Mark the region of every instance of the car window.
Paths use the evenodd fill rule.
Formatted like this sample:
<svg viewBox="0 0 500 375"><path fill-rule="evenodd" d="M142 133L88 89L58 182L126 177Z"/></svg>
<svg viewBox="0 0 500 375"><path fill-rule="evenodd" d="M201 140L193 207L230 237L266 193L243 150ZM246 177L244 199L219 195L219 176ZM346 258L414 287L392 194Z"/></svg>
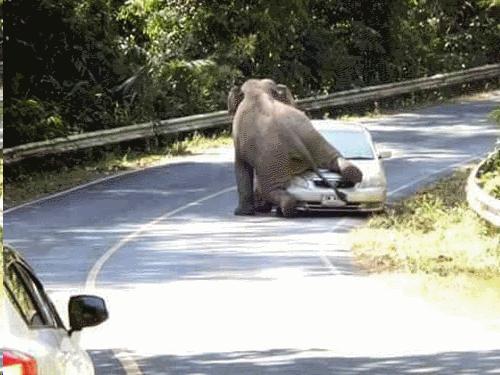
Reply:
<svg viewBox="0 0 500 375"><path fill-rule="evenodd" d="M40 283L32 273L21 264L14 262L7 269L5 282L10 298L30 328L49 327L55 327L64 328L63 324L52 303L45 293Z"/></svg>
<svg viewBox="0 0 500 375"><path fill-rule="evenodd" d="M323 130L321 133L325 139L335 147L342 155L345 159L374 159L373 151L369 140L364 132L339 130Z"/></svg>
<svg viewBox="0 0 500 375"><path fill-rule="evenodd" d="M48 323L50 326L61 327L63 326L60 318L52 303L46 294L41 284L35 276L27 269L20 265L20 269L21 273L23 273L25 280L35 299L42 310L47 317Z"/></svg>
<svg viewBox="0 0 500 375"><path fill-rule="evenodd" d="M4 277L4 281L9 297L29 327L43 327L48 323L46 318L36 302L19 271L13 264L6 269Z"/></svg>

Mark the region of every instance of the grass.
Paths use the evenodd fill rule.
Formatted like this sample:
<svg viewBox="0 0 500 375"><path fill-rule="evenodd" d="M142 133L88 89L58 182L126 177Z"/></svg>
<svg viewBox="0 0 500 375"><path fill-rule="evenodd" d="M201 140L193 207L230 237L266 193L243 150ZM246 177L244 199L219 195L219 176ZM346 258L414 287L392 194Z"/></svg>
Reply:
<svg viewBox="0 0 500 375"><path fill-rule="evenodd" d="M500 275L489 278L480 278L465 274L455 275L451 277L442 277L437 275L419 274L412 274L392 272L388 273L373 275L373 279L383 281L390 290L400 290L407 295L428 302L439 311L449 315L472 319L477 323L486 324L492 328L500 329L500 279Z"/></svg>
<svg viewBox="0 0 500 375"><path fill-rule="evenodd" d="M497 108L491 112L489 117L500 125L500 107Z"/></svg>
<svg viewBox="0 0 500 375"><path fill-rule="evenodd" d="M232 140L228 132L224 132L211 136L207 136L196 133L183 140L173 142L167 146L147 153L130 151L123 154L109 153L97 161L88 161L82 164L71 167L66 167L62 170L52 170L22 174L6 182L4 201L5 207L12 207L37 198L107 176L115 174L121 171L140 169L148 166L159 165L168 161L177 156L194 154L212 148L231 145Z"/></svg>
<svg viewBox="0 0 500 375"><path fill-rule="evenodd" d="M482 171L480 167L479 186L486 192L497 199L500 199L500 148L494 156L486 162Z"/></svg>
<svg viewBox="0 0 500 375"><path fill-rule="evenodd" d="M418 193L413 197L397 203L385 213L370 220L367 226L352 233L353 250L359 265L372 272L399 271L409 273L439 276L464 275L482 278L500 277L500 230L492 226L477 216L467 205L464 188L470 170L460 170L453 175Z"/></svg>

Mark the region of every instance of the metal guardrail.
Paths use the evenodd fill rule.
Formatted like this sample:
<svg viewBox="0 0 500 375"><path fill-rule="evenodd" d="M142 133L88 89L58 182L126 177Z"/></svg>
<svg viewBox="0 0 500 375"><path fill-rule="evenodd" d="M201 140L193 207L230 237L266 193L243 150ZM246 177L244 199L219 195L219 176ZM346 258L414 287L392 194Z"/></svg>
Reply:
<svg viewBox="0 0 500 375"><path fill-rule="evenodd" d="M40 142L31 143L4 149L4 163L8 164L32 157L36 157L53 154L133 140L143 138L150 138L162 134L173 134L181 132L198 130L229 125L231 120L226 110L210 113L139 124L111 129L73 135ZM298 106L305 111L342 106L348 104L355 104L428 89L434 89L486 79L500 77L500 64L492 64L460 71L436 75L429 77L344 91L336 93L302 99L297 101Z"/></svg>
<svg viewBox="0 0 500 375"><path fill-rule="evenodd" d="M470 207L480 216L495 226L500 228L500 200L493 197L488 194L483 190L480 187L477 183L477 178L482 167L489 159L497 154L500 154L500 149L497 149L489 155L489 156L473 169L468 179L466 188L467 196L467 200Z"/></svg>

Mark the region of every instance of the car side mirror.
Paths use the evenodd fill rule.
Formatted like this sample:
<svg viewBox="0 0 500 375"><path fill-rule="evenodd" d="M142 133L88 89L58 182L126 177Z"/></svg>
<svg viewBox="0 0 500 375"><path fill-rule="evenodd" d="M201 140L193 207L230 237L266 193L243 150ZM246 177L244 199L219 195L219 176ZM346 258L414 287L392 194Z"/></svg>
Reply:
<svg viewBox="0 0 500 375"><path fill-rule="evenodd" d="M95 326L100 324L106 320L109 316L104 299L103 298L91 295L79 295L70 297L68 306L70 329L70 334L75 331L80 331L82 328Z"/></svg>
<svg viewBox="0 0 500 375"><path fill-rule="evenodd" d="M379 154L378 155L379 159L386 159L391 158L392 154L392 152L390 151L381 151L377 153Z"/></svg>

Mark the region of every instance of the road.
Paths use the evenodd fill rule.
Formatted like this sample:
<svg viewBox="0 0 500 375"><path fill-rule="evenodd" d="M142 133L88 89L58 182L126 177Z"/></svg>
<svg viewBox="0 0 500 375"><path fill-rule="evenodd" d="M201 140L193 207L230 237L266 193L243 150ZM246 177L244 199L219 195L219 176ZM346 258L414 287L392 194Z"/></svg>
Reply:
<svg viewBox="0 0 500 375"><path fill-rule="evenodd" d="M485 323L447 312L398 288L391 287L381 278L364 274L354 264L346 237L350 230L364 224L364 217L337 215L316 217L308 216L287 220L266 215L251 217L234 217L232 212L236 204L231 149L221 149L205 154L184 158L168 165L125 175L13 210L8 210L5 216L5 239L25 255L51 291L61 312L69 294L89 291L106 297L111 319L103 325L82 332L81 342L92 354L99 374L332 374L445 373L449 374L496 373L500 372L500 321ZM379 148L393 150L393 157L385 162L391 201L406 196L464 163L481 156L493 147L498 130L487 118L487 114L500 103L500 90L484 98L433 107L362 121L370 129Z"/></svg>

